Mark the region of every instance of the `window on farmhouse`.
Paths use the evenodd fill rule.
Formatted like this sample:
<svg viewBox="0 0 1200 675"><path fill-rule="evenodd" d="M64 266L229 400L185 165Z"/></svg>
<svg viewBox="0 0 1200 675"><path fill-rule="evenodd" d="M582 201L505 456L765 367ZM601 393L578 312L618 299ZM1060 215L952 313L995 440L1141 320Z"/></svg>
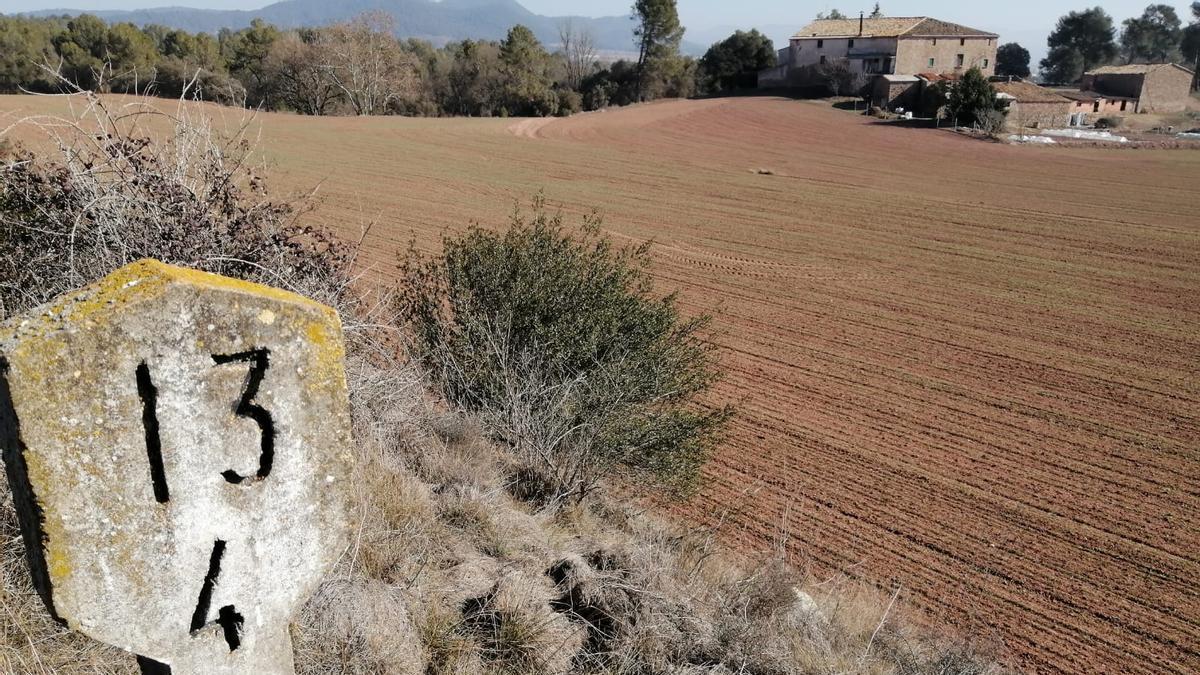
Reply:
<svg viewBox="0 0 1200 675"><path fill-rule="evenodd" d="M825 55L821 55L820 58L820 63L821 65L825 65L827 61L827 57Z"/></svg>
<svg viewBox="0 0 1200 675"><path fill-rule="evenodd" d="M824 41L819 39L817 42L817 47L818 49L823 48L823 45Z"/></svg>
<svg viewBox="0 0 1200 675"><path fill-rule="evenodd" d="M958 54L956 58L956 67L961 68L965 65L965 54Z"/></svg>
<svg viewBox="0 0 1200 675"><path fill-rule="evenodd" d="M960 38L960 46L965 46L966 41L965 38Z"/></svg>
<svg viewBox="0 0 1200 675"><path fill-rule="evenodd" d="M932 41L932 45L935 46L937 45L937 38L933 38Z"/></svg>
<svg viewBox="0 0 1200 675"><path fill-rule="evenodd" d="M851 38L848 42L848 48L854 48L855 44L855 40Z"/></svg>
<svg viewBox="0 0 1200 675"><path fill-rule="evenodd" d="M928 63L928 67L934 67L936 62L935 58L929 58Z"/></svg>
<svg viewBox="0 0 1200 675"><path fill-rule="evenodd" d="M990 61L989 59L985 58L983 61L983 68L985 69L989 67Z"/></svg>

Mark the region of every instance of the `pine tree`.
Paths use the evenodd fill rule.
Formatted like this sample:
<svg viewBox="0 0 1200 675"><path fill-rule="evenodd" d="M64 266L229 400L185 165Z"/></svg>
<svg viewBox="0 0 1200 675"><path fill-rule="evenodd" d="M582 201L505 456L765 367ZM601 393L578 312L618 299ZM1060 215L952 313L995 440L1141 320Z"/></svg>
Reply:
<svg viewBox="0 0 1200 675"><path fill-rule="evenodd" d="M676 0L636 0L633 9L633 19L638 22L634 29L634 36L639 45L639 57L637 67L637 95L640 100L644 100L646 92L646 78L647 72L678 55L679 46L685 30L679 21Z"/></svg>

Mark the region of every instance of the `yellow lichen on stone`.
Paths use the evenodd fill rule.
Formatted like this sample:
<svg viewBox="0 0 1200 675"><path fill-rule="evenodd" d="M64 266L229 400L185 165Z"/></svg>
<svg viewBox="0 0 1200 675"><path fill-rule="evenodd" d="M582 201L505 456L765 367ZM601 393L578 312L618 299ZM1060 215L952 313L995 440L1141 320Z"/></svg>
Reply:
<svg viewBox="0 0 1200 675"><path fill-rule="evenodd" d="M338 381L340 386L344 386L343 363L345 355L344 345L341 334L341 322L336 312L329 308L325 308L323 320L309 321L305 332L305 336L314 349L313 362L315 381Z"/></svg>
<svg viewBox="0 0 1200 675"><path fill-rule="evenodd" d="M328 307L309 298L284 290L264 285L186 268L169 265L153 260L143 260L133 265L147 265L157 273L175 281L187 283L217 291L235 292L250 295L260 296L283 303L296 304L326 310Z"/></svg>
<svg viewBox="0 0 1200 675"><path fill-rule="evenodd" d="M327 306L295 293L259 284L167 264L153 259L143 259L120 268L96 283L57 299L50 305L34 310L34 319L19 317L0 324L0 342L10 340L22 334L56 327L68 320L82 325L92 320L100 325L106 324L106 313L111 312L113 305L148 299L160 293L172 282L179 282L213 290L257 296L284 303L295 304L318 309L324 312L333 312Z"/></svg>

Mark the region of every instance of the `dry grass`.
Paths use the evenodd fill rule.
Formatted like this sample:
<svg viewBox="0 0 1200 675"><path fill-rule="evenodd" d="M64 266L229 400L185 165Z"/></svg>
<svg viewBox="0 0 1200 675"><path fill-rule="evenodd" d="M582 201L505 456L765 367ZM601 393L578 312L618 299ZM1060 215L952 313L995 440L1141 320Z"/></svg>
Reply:
<svg viewBox="0 0 1200 675"><path fill-rule="evenodd" d="M825 673L986 673L1000 670L960 642L937 637L903 614L896 599L861 582L844 579L814 583L774 554L758 561L720 550L710 535L685 534L617 499L594 498L561 511L546 511L513 497L516 466L511 456L483 439L484 433L467 417L441 412L423 403L406 407L412 414L402 426L382 435L398 442L391 448L365 442L359 447L364 521L351 557L306 608L295 631L303 672L408 672L379 669L390 653L421 661L413 672L440 673L658 673L681 672ZM396 611L362 601L363 593L404 599L408 612L400 626L414 631L419 643L402 651L394 641L364 637L373 616Z"/></svg>
<svg viewBox="0 0 1200 675"><path fill-rule="evenodd" d="M382 448L361 425L358 452L360 527L351 550L298 616L292 632L299 673L680 673L988 673L1000 670L961 644L940 639L905 619L884 594L860 582L844 580L815 584L776 558L761 564L714 549L711 537L687 535L624 504L594 499L560 513L539 513L504 490L512 465L506 454L486 443L470 420L433 411L411 385L410 415L399 429L366 425L400 444ZM0 593L0 673L135 673L131 656L68 632L50 621L29 583L10 505L4 504L3 586ZM414 381L407 370L395 376L398 384Z"/></svg>

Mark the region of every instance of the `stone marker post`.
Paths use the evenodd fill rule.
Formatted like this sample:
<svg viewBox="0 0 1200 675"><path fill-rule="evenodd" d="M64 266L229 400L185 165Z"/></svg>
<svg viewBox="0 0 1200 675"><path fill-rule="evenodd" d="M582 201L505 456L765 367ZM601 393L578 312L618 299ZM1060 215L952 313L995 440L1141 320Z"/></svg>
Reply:
<svg viewBox="0 0 1200 675"><path fill-rule="evenodd" d="M0 326L0 440L36 586L51 613L70 628L137 654L146 673L294 673L288 620L346 548L351 438L340 323L333 309L283 291L144 260L120 269L101 281Z"/></svg>

